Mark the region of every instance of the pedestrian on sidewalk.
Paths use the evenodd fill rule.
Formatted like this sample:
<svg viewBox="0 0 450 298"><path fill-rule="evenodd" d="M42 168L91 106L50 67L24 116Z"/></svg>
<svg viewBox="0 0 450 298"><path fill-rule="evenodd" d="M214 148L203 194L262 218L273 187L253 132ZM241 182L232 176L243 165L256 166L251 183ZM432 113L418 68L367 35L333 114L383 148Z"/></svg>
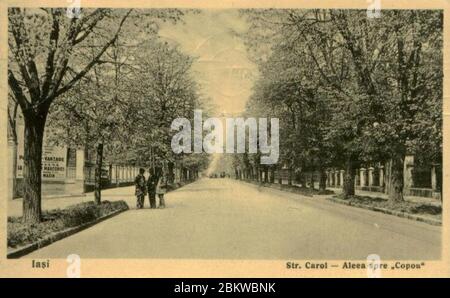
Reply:
<svg viewBox="0 0 450 298"><path fill-rule="evenodd" d="M159 208L165 208L165 203L164 196L167 190L167 185L168 183L167 174L163 167L158 167L157 171L157 175L156 194L158 195L159 201Z"/></svg>
<svg viewBox="0 0 450 298"><path fill-rule="evenodd" d="M144 201L146 193L146 184L145 175L144 177L145 170L142 168L139 169L139 174L136 176L135 181L135 194L137 198L137 209L142 209L144 204Z"/></svg>
<svg viewBox="0 0 450 298"><path fill-rule="evenodd" d="M149 199L150 207L151 209L155 209L156 207L156 188L158 181L158 176L157 176L154 168L150 168L149 171L149 176L147 182L147 188Z"/></svg>

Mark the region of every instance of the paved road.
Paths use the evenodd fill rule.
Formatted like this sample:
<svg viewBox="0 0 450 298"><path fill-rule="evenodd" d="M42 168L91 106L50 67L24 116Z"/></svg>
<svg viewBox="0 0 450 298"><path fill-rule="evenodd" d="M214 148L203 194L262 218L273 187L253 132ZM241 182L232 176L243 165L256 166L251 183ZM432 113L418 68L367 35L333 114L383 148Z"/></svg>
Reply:
<svg viewBox="0 0 450 298"><path fill-rule="evenodd" d="M79 254L83 258L189 258L212 259L280 259L284 260L307 259L364 259L370 254L377 253L384 259L431 259L440 257L440 240L441 228L392 216L337 204L320 199L307 198L273 189L263 188L254 185L228 179L202 179L166 195L168 208L161 210L130 210L70 237L57 242L27 256L35 258L64 258L73 253ZM133 204L132 197L133 189L128 187L116 190L122 194L126 194L129 202Z"/></svg>

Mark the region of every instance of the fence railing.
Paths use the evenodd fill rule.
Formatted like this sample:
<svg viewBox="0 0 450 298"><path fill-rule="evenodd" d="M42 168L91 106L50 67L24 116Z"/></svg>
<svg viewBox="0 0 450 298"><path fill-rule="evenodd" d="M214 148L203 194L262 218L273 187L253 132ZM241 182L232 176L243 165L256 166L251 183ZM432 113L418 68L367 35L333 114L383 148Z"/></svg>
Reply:
<svg viewBox="0 0 450 298"><path fill-rule="evenodd" d="M135 178L139 172L139 167L131 166L124 166L111 164L107 164L102 166L102 184L116 184L129 182L133 182ZM93 163L86 163L84 167L84 178L85 184L95 184L95 173L96 165Z"/></svg>
<svg viewBox="0 0 450 298"><path fill-rule="evenodd" d="M76 178L76 167L67 167L66 174L66 179L71 180L75 180Z"/></svg>

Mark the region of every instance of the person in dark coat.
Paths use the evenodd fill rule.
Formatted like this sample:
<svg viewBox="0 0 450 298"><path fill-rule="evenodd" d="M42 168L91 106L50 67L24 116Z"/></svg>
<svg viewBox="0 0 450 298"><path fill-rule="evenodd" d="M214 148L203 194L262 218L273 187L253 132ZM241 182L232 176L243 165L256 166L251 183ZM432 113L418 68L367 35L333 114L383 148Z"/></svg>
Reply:
<svg viewBox="0 0 450 298"><path fill-rule="evenodd" d="M150 168L149 171L149 176L147 182L147 188L149 199L150 207L151 209L155 209L156 207L156 188L158 180L158 176L156 174L155 170L152 168Z"/></svg>
<svg viewBox="0 0 450 298"><path fill-rule="evenodd" d="M145 196L146 194L146 180L144 175L145 171L143 168L139 168L139 174L136 176L135 181L135 194L137 198L137 209L139 209L143 208Z"/></svg>

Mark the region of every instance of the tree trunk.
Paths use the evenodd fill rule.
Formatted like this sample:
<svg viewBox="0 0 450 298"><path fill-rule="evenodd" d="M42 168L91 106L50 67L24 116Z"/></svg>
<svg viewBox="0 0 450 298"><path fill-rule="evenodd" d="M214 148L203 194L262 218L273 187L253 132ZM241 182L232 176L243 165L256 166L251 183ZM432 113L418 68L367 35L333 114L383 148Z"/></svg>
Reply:
<svg viewBox="0 0 450 298"><path fill-rule="evenodd" d="M313 190L314 190L314 171L312 171L310 177L310 189Z"/></svg>
<svg viewBox="0 0 450 298"><path fill-rule="evenodd" d="M95 187L94 185L95 202L97 205L101 204L101 186L102 188L101 182L102 172L103 152L103 144L99 143L97 146L96 168L95 171Z"/></svg>
<svg viewBox="0 0 450 298"><path fill-rule="evenodd" d="M265 166L264 169L264 183L269 183L268 175L269 171L267 166Z"/></svg>
<svg viewBox="0 0 450 298"><path fill-rule="evenodd" d="M385 194L389 194L389 192L391 185L391 178L392 160L388 160L385 165L385 173L384 177L385 179L384 192Z"/></svg>
<svg viewBox="0 0 450 298"><path fill-rule="evenodd" d="M404 156L402 155L398 155L391 159L390 164L389 186L388 193L389 200L394 202L398 202L403 201L403 188L404 184L403 184Z"/></svg>
<svg viewBox="0 0 450 298"><path fill-rule="evenodd" d="M325 191L326 189L326 185L327 175L325 169L320 169L319 187L320 192L321 191Z"/></svg>
<svg viewBox="0 0 450 298"><path fill-rule="evenodd" d="M298 176L299 182L300 183L302 188L305 188L306 187L306 183L305 172L304 174L303 169Z"/></svg>
<svg viewBox="0 0 450 298"><path fill-rule="evenodd" d="M29 116L24 116L25 122L24 145L23 190L23 221L27 223L37 223L41 221L41 186L42 180L41 176L42 172L42 149L44 132L46 116L37 117Z"/></svg>
<svg viewBox="0 0 450 298"><path fill-rule="evenodd" d="M353 159L351 157L347 159L346 163L346 167L344 176L343 187L343 195L345 199L347 199L351 196L355 195L355 184L354 180L355 172L355 168Z"/></svg>
<svg viewBox="0 0 450 298"><path fill-rule="evenodd" d="M291 168L288 168L288 185L292 185L292 172Z"/></svg>

